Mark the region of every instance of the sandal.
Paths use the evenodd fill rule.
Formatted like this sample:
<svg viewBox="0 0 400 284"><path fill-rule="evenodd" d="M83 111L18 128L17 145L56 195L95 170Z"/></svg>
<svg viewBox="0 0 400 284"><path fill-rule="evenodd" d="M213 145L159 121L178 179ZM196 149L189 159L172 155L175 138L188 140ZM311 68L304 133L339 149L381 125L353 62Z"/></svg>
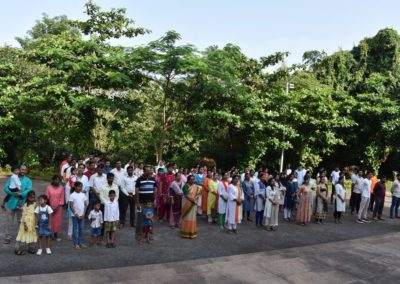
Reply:
<svg viewBox="0 0 400 284"><path fill-rule="evenodd" d="M16 250L15 253L15 255L21 256L26 254L26 253L20 250Z"/></svg>
<svg viewBox="0 0 400 284"><path fill-rule="evenodd" d="M4 242L4 244L10 244L11 242L11 240L9 239L5 239Z"/></svg>

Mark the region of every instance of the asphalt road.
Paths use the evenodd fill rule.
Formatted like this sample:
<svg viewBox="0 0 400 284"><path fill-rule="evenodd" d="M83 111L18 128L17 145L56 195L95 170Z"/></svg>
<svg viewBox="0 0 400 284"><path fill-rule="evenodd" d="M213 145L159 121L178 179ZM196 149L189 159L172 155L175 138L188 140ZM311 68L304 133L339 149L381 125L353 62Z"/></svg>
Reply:
<svg viewBox="0 0 400 284"><path fill-rule="evenodd" d="M330 212L328 224L324 225L311 224L304 227L281 221L278 231L269 232L255 228L254 224L246 222L239 226L239 235L231 235L220 231L216 225L209 225L204 218L199 217L198 239L192 240L181 239L178 230L172 230L165 224L155 224L155 241L150 245L144 244L139 246L135 241L133 228L126 228L117 232L117 249L108 249L104 247L94 247L79 251L74 250L71 241L65 240L52 245L53 254L49 256L45 255L40 256L32 255L14 256L14 243L8 245L0 244L0 276L14 276L18 275L61 272L80 270L95 269L170 262L257 252L266 252L274 250L326 243L379 235L399 231L400 225L399 219L375 222L368 224L355 224L355 217L346 213L344 217L344 223L340 225L333 224L333 216ZM43 192L46 183L34 180L34 189L37 194ZM0 213L0 229L4 226L5 215ZM4 239L4 232L0 231L0 238ZM87 237L89 233L89 228L84 229ZM0 180L1 187L5 180ZM384 213L388 213L387 206Z"/></svg>

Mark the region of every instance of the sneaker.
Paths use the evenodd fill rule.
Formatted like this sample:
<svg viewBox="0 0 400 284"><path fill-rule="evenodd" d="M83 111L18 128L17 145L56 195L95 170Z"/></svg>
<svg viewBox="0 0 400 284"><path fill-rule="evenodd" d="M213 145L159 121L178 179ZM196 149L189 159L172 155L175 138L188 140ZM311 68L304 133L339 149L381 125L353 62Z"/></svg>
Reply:
<svg viewBox="0 0 400 284"><path fill-rule="evenodd" d="M52 255L52 252L50 248L46 248L46 254L50 255L51 253Z"/></svg>
<svg viewBox="0 0 400 284"><path fill-rule="evenodd" d="M42 254L42 249L38 249L36 254L39 256Z"/></svg>
<svg viewBox="0 0 400 284"><path fill-rule="evenodd" d="M356 223L363 224L365 222L362 220L357 219L356 222Z"/></svg>
<svg viewBox="0 0 400 284"><path fill-rule="evenodd" d="M371 221L367 219L366 219L361 220L365 223L371 223Z"/></svg>

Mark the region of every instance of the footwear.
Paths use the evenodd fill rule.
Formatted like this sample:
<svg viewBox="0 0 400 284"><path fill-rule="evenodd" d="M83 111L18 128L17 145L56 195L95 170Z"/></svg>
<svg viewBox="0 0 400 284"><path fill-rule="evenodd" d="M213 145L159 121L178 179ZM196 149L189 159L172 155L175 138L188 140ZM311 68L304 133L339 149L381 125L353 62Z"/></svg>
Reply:
<svg viewBox="0 0 400 284"><path fill-rule="evenodd" d="M251 218L247 218L247 221L252 222L253 220Z"/></svg>
<svg viewBox="0 0 400 284"><path fill-rule="evenodd" d="M42 254L42 249L38 249L36 254L39 256Z"/></svg>
<svg viewBox="0 0 400 284"><path fill-rule="evenodd" d="M233 233L237 234L238 233L237 229L232 230L233 232Z"/></svg>
<svg viewBox="0 0 400 284"><path fill-rule="evenodd" d="M85 249L88 248L86 245L82 244L80 246L81 249Z"/></svg>
<svg viewBox="0 0 400 284"><path fill-rule="evenodd" d="M378 218L378 219L383 221L384 219L385 221L385 218L379 217Z"/></svg>
<svg viewBox="0 0 400 284"><path fill-rule="evenodd" d="M25 252L24 252L20 250L16 250L15 253L15 255L20 255L18 256L25 255Z"/></svg>
<svg viewBox="0 0 400 284"><path fill-rule="evenodd" d="M339 222L337 223L342 224L342 221L340 220L337 221Z"/></svg>
<svg viewBox="0 0 400 284"><path fill-rule="evenodd" d="M74 248L77 250L81 250L81 247L79 245L75 245Z"/></svg>
<svg viewBox="0 0 400 284"><path fill-rule="evenodd" d="M356 223L363 224L364 224L364 221L362 220L357 219L356 222Z"/></svg>
<svg viewBox="0 0 400 284"><path fill-rule="evenodd" d="M46 254L50 255L51 253L52 255L52 252L50 248L46 248Z"/></svg>
<svg viewBox="0 0 400 284"><path fill-rule="evenodd" d="M373 217L373 221L377 221L378 219L379 218Z"/></svg>
<svg viewBox="0 0 400 284"><path fill-rule="evenodd" d="M371 223L371 221L367 219L366 219L361 220L365 223Z"/></svg>
<svg viewBox="0 0 400 284"><path fill-rule="evenodd" d="M60 238L57 238L56 241L59 242L63 239Z"/></svg>
<svg viewBox="0 0 400 284"><path fill-rule="evenodd" d="M4 244L10 244L11 243L11 239L7 238L4 240Z"/></svg>

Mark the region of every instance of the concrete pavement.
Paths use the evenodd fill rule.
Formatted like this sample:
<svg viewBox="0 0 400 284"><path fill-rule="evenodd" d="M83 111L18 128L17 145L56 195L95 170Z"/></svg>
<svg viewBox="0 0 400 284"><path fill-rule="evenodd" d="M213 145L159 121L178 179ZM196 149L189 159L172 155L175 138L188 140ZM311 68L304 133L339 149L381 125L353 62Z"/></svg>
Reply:
<svg viewBox="0 0 400 284"><path fill-rule="evenodd" d="M319 283L386 283L400 283L400 233L389 233L384 235L315 245L230 256L160 264L144 265L96 270L78 271L62 273L18 276L0 278L0 283L60 283L182 283Z"/></svg>

